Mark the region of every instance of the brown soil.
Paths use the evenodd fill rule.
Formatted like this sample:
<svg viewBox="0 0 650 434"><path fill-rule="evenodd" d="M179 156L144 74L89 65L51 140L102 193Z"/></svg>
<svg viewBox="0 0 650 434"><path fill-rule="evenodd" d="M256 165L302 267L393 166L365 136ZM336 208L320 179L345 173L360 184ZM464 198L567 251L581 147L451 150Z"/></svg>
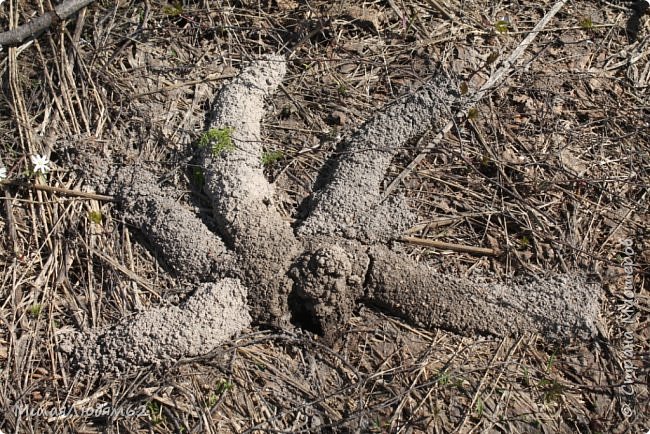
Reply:
<svg viewBox="0 0 650 434"><path fill-rule="evenodd" d="M0 165L8 168L10 182L3 185L0 309L0 430L7 432L245 432L475 432L640 432L648 428L647 348L648 180L650 128L645 100L649 81L646 17L616 4L566 4L513 67L506 80L475 103L472 98L552 4L382 2L355 7L284 1L259 4L96 3L72 20L20 48L3 50L0 66L7 81L0 134L5 137ZM495 258L437 251L404 243L404 233L418 239L497 249ZM137 405L145 409L141 416L44 416L33 411L98 408L104 404L116 409ZM217 153L196 146L209 128L231 128L234 148ZM49 154L55 170L42 177L30 175L29 155ZM386 187L425 148L425 156L386 199ZM35 11L17 1L17 22ZM433 138L450 119L454 127Z"/></svg>

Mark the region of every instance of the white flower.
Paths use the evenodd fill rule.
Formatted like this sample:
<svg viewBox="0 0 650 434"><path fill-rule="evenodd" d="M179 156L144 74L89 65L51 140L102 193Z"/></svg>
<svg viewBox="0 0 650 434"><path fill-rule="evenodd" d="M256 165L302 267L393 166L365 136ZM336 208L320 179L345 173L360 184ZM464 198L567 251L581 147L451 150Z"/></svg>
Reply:
<svg viewBox="0 0 650 434"><path fill-rule="evenodd" d="M44 174L50 170L49 166L48 166L50 162L48 158L44 156L36 155L32 155L31 158L32 164L33 162L34 167L33 169L35 173L40 171Z"/></svg>
<svg viewBox="0 0 650 434"><path fill-rule="evenodd" d="M0 181L1 181L7 178L7 169L4 167L0 167Z"/></svg>

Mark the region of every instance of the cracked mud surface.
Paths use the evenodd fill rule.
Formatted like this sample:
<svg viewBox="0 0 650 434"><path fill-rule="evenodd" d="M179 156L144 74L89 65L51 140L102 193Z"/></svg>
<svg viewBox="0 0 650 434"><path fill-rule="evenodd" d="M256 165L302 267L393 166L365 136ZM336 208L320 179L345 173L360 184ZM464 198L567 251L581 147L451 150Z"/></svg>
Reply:
<svg viewBox="0 0 650 434"><path fill-rule="evenodd" d="M93 331L77 338L76 347L67 346L81 368L127 370L130 365L155 364L208 352L253 322L283 327L302 322L333 340L360 300L400 315L418 326L447 328L462 333L489 333L499 335L538 332L553 340L589 339L596 333L600 288L586 284L580 277L568 276L505 285L440 274L385 246L385 242L399 235L414 219L401 198L381 202L381 185L396 150L446 115L442 108L453 105L454 96L432 84L393 106L387 107L360 127L343 145L324 186L312 198L310 215L296 229L276 210L274 186L264 178L261 161L263 147L260 128L265 98L272 94L286 73L282 57L272 56L255 62L218 93L210 123L212 128L231 128L234 150L213 154L209 148L200 154L206 180L204 189L211 201L218 234L212 233L197 216L176 201L176 192L159 187L155 176L139 168L126 167L116 172L109 190L118 198L128 222L138 227L175 272L205 281L194 288L194 294L180 307L161 307L139 314L107 330Z"/></svg>

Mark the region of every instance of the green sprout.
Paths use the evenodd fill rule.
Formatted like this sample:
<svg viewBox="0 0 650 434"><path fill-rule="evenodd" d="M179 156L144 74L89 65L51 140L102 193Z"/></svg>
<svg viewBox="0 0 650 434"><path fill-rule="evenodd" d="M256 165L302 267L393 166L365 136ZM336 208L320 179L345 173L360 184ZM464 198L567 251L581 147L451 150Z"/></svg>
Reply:
<svg viewBox="0 0 650 434"><path fill-rule="evenodd" d="M281 110L280 116L284 119L288 118L291 116L292 112L292 110L290 106L286 105Z"/></svg>
<svg viewBox="0 0 650 434"><path fill-rule="evenodd" d="M472 120L476 120L479 116L479 112L478 109L473 107L468 110L468 119Z"/></svg>
<svg viewBox="0 0 650 434"><path fill-rule="evenodd" d="M157 402L153 401L149 401L146 405L146 407L150 416L152 422L155 426L163 421L162 408Z"/></svg>
<svg viewBox="0 0 650 434"><path fill-rule="evenodd" d="M555 350L550 356L547 362L546 366L546 370L547 372L551 370L553 367L555 363L557 356Z"/></svg>
<svg viewBox="0 0 650 434"><path fill-rule="evenodd" d="M579 26L584 30L589 30L593 29L594 23L593 25L593 21L590 17L586 17L582 19L581 19L579 23Z"/></svg>
<svg viewBox="0 0 650 434"><path fill-rule="evenodd" d="M372 433L383 433L388 431L386 429L390 427L390 423L386 421L383 420L380 416L376 416L373 422L373 424L369 431Z"/></svg>
<svg viewBox="0 0 650 434"><path fill-rule="evenodd" d="M485 407L484 409L484 404L483 400L479 397L477 399L475 408L478 416L479 418L482 417Z"/></svg>
<svg viewBox="0 0 650 434"><path fill-rule="evenodd" d="M216 156L223 152L227 152L235 150L235 147L232 140L232 133L234 129L230 127L225 127L223 128L212 128L202 135L198 142L198 147L201 149L211 148L212 154Z"/></svg>
<svg viewBox="0 0 650 434"><path fill-rule="evenodd" d="M460 87L460 92L462 96L467 95L469 91L469 87L467 83L468 82L461 82Z"/></svg>
<svg viewBox="0 0 650 434"><path fill-rule="evenodd" d="M510 23L508 21L504 20L500 20L495 23L495 27L496 31L502 34L507 33L510 27Z"/></svg>
<svg viewBox="0 0 650 434"><path fill-rule="evenodd" d="M34 317L39 317L43 309L43 305L38 303L33 305L29 308L29 313Z"/></svg>
<svg viewBox="0 0 650 434"><path fill-rule="evenodd" d="M448 372L446 370L444 371L443 371L439 374L437 382L442 386L444 386L450 382L451 378Z"/></svg>
<svg viewBox="0 0 650 434"><path fill-rule="evenodd" d="M558 402L563 395L566 389L567 388L556 380L541 379L538 386L544 390L543 399L545 403Z"/></svg>
<svg viewBox="0 0 650 434"><path fill-rule="evenodd" d="M272 151L264 152L261 159L264 166L269 166L274 163L281 159L284 155L284 153L280 150L274 150L276 151Z"/></svg>
<svg viewBox="0 0 650 434"><path fill-rule="evenodd" d="M213 393L211 393L208 398L208 408L212 408L213 407L217 404L219 397L217 394Z"/></svg>
<svg viewBox="0 0 650 434"><path fill-rule="evenodd" d="M91 211L88 213L88 217L90 221L96 224L101 224L103 216L101 212L99 211Z"/></svg>
<svg viewBox="0 0 650 434"><path fill-rule="evenodd" d="M162 12L166 15L170 17L174 17L178 16L183 13L183 9L182 5L183 4L177 3L173 5L167 5L163 7Z"/></svg>
<svg viewBox="0 0 650 434"><path fill-rule="evenodd" d="M530 373L528 368L529 367L525 366L523 368L524 379L523 377L523 382L525 386L530 387L531 385L530 377Z"/></svg>
<svg viewBox="0 0 650 434"><path fill-rule="evenodd" d="M220 379L215 388L215 394L220 395L232 389L234 384L227 380L223 379Z"/></svg>

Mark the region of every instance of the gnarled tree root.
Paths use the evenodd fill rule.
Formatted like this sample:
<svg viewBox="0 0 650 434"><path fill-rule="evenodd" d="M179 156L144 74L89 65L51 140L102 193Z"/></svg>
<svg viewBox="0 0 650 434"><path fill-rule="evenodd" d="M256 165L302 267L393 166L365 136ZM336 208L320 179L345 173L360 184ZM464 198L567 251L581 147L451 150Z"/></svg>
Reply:
<svg viewBox="0 0 650 434"><path fill-rule="evenodd" d="M205 190L211 198L215 217L223 238L237 256L241 279L249 287L252 315L259 321L286 327L289 323L287 300L292 285L286 274L290 263L299 251L299 244L288 222L283 219L275 207L274 189L264 176L261 159L263 151L260 123L263 115L265 98L274 91L283 79L286 69L284 57L270 56L248 67L236 78L219 92L214 105L211 127L230 131L234 149L216 153L208 146L203 153L203 163L206 179Z"/></svg>
<svg viewBox="0 0 650 434"><path fill-rule="evenodd" d="M312 197L310 214L299 229L299 235L336 235L371 243L384 242L395 238L413 224L414 217L400 197L392 198L381 204L381 189L388 169L395 154L406 146L410 140L422 134L433 125L443 124L452 116L448 109L460 99L451 92L449 83L441 81L430 83L405 99L383 109L361 126L343 146L333 168L327 175L326 185Z"/></svg>

